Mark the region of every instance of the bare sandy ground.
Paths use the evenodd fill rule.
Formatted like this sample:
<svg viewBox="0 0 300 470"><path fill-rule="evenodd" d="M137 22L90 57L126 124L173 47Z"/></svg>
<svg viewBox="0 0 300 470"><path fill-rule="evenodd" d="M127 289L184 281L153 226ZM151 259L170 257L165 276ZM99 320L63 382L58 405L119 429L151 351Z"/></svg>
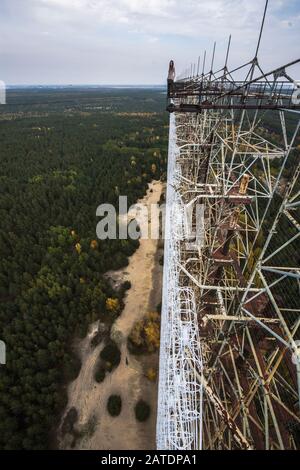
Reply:
<svg viewBox="0 0 300 470"><path fill-rule="evenodd" d="M90 349L90 341L98 326L97 322L91 326L89 333L86 338L79 343L79 349L82 361L82 365L79 377L68 386L68 405L66 412L73 406L78 410L79 419L76 427L80 430L89 420L93 415L97 424L94 433L90 436L86 435L77 441L74 449L112 450L137 449L146 450L155 448L155 437L157 394L157 383L150 382L144 375L149 366L158 366L158 353L138 360L127 351L127 338L135 322L148 312L154 310L161 300L162 268L159 264L159 258L161 254L158 250L158 241L150 239L141 239L139 248L129 260L129 264L124 270L106 273L116 285L126 280L130 281L132 286L126 297L124 310L113 326L112 337L118 340L121 351L121 364L99 384L94 381L93 371L103 344L98 345L95 349ZM137 422L134 413L134 406L141 397L151 405L151 415L148 421L144 423ZM154 180L149 186L146 196L140 201L148 206L159 201L162 190L162 183ZM108 413L106 408L107 400L111 394L122 395L122 411L118 417L111 417ZM60 437L60 448L69 448L70 442L69 436Z"/></svg>

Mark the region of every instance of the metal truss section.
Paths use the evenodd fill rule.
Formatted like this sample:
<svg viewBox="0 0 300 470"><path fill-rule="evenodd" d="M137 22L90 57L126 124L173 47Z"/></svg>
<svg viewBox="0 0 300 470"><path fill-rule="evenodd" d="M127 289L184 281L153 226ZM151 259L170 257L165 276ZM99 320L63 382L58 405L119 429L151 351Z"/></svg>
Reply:
<svg viewBox="0 0 300 470"><path fill-rule="evenodd" d="M180 155L176 142L175 116L170 118L170 130L166 221L165 226L165 255L168 260L164 268L164 280L162 312L160 360L159 401L157 432L157 443L158 449L171 449L175 450L190 449L201 449L202 437L202 401L203 385L197 378L197 374L202 371L202 359L194 293L193 289L181 284L180 280L181 248L184 231L184 207L176 189L177 183L180 178L180 167L177 159Z"/></svg>
<svg viewBox="0 0 300 470"><path fill-rule="evenodd" d="M169 84L169 98L170 124L164 276L161 336L157 439L158 449L296 449L300 447L300 415L299 411L300 367L299 357L300 295L299 239L300 235L299 135L300 119L291 97L295 88L286 67L264 75L256 58L251 64L243 83L234 80L234 71L228 72L227 65L219 72L186 77ZM283 77L285 81L278 83L278 77Z"/></svg>

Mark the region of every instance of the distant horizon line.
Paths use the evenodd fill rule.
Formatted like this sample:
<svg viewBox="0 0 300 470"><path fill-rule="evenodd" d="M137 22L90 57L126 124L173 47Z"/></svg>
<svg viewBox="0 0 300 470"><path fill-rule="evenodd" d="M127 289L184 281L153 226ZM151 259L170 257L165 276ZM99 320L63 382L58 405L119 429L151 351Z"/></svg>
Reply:
<svg viewBox="0 0 300 470"><path fill-rule="evenodd" d="M166 84L142 84L144 83L136 84L112 84L108 83L104 84L90 84L82 83L78 84L66 83L61 84L53 83L45 84L37 83L27 84L21 83L19 84L6 84L7 89L12 88L16 88L39 87L71 87L69 88L76 87L90 87L94 88L113 87L117 87L128 88L126 87L135 88L151 88L155 87L166 88Z"/></svg>

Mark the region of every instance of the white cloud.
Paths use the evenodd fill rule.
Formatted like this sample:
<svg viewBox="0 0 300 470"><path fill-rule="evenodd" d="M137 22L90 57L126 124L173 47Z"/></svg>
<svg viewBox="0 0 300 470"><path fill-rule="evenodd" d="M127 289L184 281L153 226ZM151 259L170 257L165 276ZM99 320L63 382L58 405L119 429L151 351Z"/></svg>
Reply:
<svg viewBox="0 0 300 470"><path fill-rule="evenodd" d="M160 82L164 80L168 61L172 55L175 59L179 69L194 60L206 49L211 53L213 41L217 40L216 66L223 64L228 34L232 33L231 65L235 66L250 59L254 53L265 0L80 0L1 0L0 9L3 13L0 18L0 40L9 53L5 56L4 69L7 73L6 81L15 81L24 75L24 80L53 80L56 64L64 64L63 69L58 70L58 80L80 82L115 81L134 82ZM271 0L260 52L261 61L268 69L297 58L300 34L299 21L300 6L297 0ZM17 74L18 64L23 64L26 58L31 65L32 73L27 69ZM48 61L50 70L45 70L49 78L43 78L41 65ZM122 63L122 76L117 68Z"/></svg>

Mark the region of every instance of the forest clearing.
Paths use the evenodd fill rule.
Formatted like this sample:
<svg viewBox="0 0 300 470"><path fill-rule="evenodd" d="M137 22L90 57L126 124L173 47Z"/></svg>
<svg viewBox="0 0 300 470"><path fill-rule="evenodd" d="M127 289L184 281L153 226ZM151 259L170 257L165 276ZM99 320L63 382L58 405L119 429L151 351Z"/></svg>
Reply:
<svg viewBox="0 0 300 470"><path fill-rule="evenodd" d="M111 335L119 345L121 353L121 360L117 368L100 383L95 382L93 373L99 353L103 347L103 341L95 348L91 350L90 341L98 327L98 322L93 323L86 338L79 342L77 347L82 363L80 374L68 387L68 405L66 412L73 406L78 410L78 420L75 428L84 428L88 422L95 422L92 436L88 431L80 440L76 441L75 449L144 449L155 448L155 436L157 389L157 382L150 381L145 376L145 372L149 367L157 369L158 363L158 352L145 356L136 357L128 352L127 345L127 338L135 322L149 312L154 310L161 300L162 268L159 263L158 240L141 239L139 248L129 259L129 265L121 270L108 272L107 276L116 284L126 281L130 282L131 286L124 300L125 304L124 309L113 325ZM149 403L151 410L149 420L145 423L139 423L134 416L134 405L141 397ZM146 196L140 202L148 206L159 201L163 184L159 181L153 181L149 186ZM111 417L106 408L107 399L113 394L121 394L123 406L121 413L118 417ZM60 448L69 448L71 442L69 434L60 443Z"/></svg>

